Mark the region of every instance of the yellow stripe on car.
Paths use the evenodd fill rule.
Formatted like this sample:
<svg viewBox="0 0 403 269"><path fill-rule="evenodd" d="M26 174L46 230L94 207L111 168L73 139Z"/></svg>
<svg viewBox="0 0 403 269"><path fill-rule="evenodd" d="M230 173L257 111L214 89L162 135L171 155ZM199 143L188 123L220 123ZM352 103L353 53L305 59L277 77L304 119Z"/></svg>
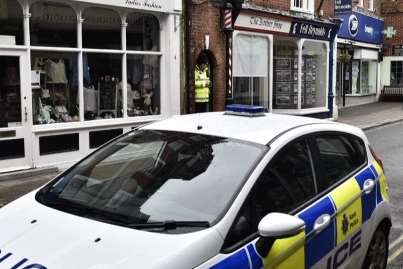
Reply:
<svg viewBox="0 0 403 269"><path fill-rule="evenodd" d="M362 212L361 195L361 191L360 187L355 179L351 178L331 192L330 195L335 205L337 213L336 218L337 245L347 239L361 228L362 224Z"/></svg>
<svg viewBox="0 0 403 269"><path fill-rule="evenodd" d="M264 268L267 269L303 269L305 266L305 252L304 248L305 240L305 233L304 231L293 237L277 240L276 240L274 244L267 257L263 258Z"/></svg>
<svg viewBox="0 0 403 269"><path fill-rule="evenodd" d="M387 180L384 173L382 168L381 167L378 163L379 162L374 162L373 166L374 166L379 178L380 187L381 195L383 199L383 200L388 201L390 200L389 190L388 187Z"/></svg>

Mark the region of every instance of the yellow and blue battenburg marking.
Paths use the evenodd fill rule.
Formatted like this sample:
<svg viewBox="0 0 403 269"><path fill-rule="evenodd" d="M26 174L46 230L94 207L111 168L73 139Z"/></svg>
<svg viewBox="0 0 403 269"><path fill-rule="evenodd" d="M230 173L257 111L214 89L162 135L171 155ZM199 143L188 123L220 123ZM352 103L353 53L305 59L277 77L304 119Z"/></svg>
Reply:
<svg viewBox="0 0 403 269"><path fill-rule="evenodd" d="M298 215L305 223L305 231L291 238L277 240L274 244L267 257L262 257L257 253L254 242L241 249L212 267L210 268L219 269L238 268L242 269L247 268L258 269L262 268L269 269L284 269L288 268L297 269L310 268L326 256L340 244L348 239L355 234L359 234L363 223L370 219L377 205L383 201L389 201L389 195L386 178L379 164L377 162L364 169L356 176L348 180L336 188L331 193L309 207ZM324 214L328 214L332 219L329 225L319 233L314 232L314 224L317 219ZM363 193L364 182L369 179L376 181L376 188L368 194ZM286 251L291 249L288 256Z"/></svg>

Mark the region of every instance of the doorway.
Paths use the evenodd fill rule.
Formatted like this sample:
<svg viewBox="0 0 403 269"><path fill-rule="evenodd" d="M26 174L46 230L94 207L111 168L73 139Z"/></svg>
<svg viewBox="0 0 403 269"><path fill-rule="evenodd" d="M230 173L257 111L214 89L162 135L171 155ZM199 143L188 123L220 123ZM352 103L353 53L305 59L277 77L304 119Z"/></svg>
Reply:
<svg viewBox="0 0 403 269"><path fill-rule="evenodd" d="M0 52L0 149L0 172L5 172L13 170L32 168L32 158L31 135L29 113L30 109L27 91L30 85L28 73L23 71L27 66L26 54L22 52Z"/></svg>

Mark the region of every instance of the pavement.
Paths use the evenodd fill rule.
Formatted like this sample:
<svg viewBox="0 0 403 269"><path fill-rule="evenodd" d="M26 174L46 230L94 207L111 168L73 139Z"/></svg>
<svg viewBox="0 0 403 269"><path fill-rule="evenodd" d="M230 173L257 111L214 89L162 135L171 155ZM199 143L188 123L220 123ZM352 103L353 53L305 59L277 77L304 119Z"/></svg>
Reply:
<svg viewBox="0 0 403 269"><path fill-rule="evenodd" d="M339 117L337 121L353 125L365 130L378 127L384 125L389 124L403 120L403 103L399 102L379 102L375 103L344 108L339 108Z"/></svg>

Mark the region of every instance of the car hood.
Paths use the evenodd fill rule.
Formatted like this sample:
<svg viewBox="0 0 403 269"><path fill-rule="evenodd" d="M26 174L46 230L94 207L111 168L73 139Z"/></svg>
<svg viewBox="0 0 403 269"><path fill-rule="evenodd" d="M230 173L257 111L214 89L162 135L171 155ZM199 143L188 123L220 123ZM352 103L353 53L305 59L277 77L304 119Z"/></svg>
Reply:
<svg viewBox="0 0 403 269"><path fill-rule="evenodd" d="M204 262L218 253L223 239L213 227L201 231L183 234L165 234L148 232L121 227L76 216L47 207L37 202L33 192L6 206L0 210L0 268L23 268L48 269L73 268L77 269L148 268L192 268Z"/></svg>

